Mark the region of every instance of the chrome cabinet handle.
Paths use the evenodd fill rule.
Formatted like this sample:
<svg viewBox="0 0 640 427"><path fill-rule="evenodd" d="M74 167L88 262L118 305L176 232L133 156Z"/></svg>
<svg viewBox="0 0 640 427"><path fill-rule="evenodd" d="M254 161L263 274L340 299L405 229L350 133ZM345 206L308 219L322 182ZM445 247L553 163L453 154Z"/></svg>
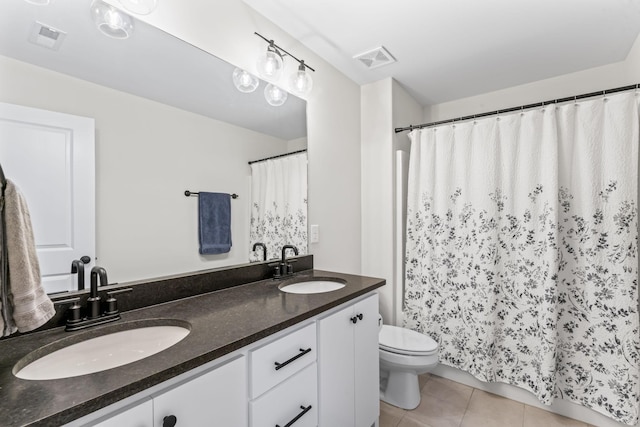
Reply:
<svg viewBox="0 0 640 427"><path fill-rule="evenodd" d="M309 348L307 349L299 349L300 353L284 362L283 363L275 362L275 369L276 371L282 368L301 357L308 353L313 349Z"/></svg>
<svg viewBox="0 0 640 427"><path fill-rule="evenodd" d="M289 422L288 423L284 425L284 427L288 427L292 426L295 422L307 413L312 407L310 404L308 407L300 406L300 407L303 411L301 412ZM277 423L275 427L279 427L281 426Z"/></svg>

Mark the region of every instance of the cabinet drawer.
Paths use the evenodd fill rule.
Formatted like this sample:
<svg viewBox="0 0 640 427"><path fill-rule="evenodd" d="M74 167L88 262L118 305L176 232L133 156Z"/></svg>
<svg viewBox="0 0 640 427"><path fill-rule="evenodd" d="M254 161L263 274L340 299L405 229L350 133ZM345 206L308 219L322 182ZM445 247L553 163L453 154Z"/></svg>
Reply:
<svg viewBox="0 0 640 427"><path fill-rule="evenodd" d="M274 386L316 360L316 324L312 323L304 328L297 330L262 347L250 352L251 382L251 398L256 398Z"/></svg>
<svg viewBox="0 0 640 427"><path fill-rule="evenodd" d="M313 363L262 396L250 403L251 427L271 427L278 426L283 427L295 420L291 427L314 427L318 426L317 371L317 364Z"/></svg>

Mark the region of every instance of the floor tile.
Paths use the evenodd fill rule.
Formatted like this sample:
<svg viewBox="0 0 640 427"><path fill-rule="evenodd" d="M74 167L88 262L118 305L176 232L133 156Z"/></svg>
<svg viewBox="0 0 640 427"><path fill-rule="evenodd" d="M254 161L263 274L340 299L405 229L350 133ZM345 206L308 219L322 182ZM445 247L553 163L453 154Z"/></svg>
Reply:
<svg viewBox="0 0 640 427"><path fill-rule="evenodd" d="M420 405L415 409L411 411L407 411L402 421L415 421L431 427L458 427L464 415L465 407L445 400L441 400L431 395L423 394Z"/></svg>
<svg viewBox="0 0 640 427"><path fill-rule="evenodd" d="M452 403L458 406L466 408L472 395L474 389L473 388L438 376L432 375L429 380L422 389L421 393L424 395L429 395Z"/></svg>
<svg viewBox="0 0 640 427"><path fill-rule="evenodd" d="M524 416L524 427L589 427L586 423L569 418L543 410L543 409L538 408L527 405L525 405Z"/></svg>
<svg viewBox="0 0 640 427"><path fill-rule="evenodd" d="M400 408L387 404L386 402L380 401L380 412L379 427L397 427L400 421L403 417L406 411Z"/></svg>
<svg viewBox="0 0 640 427"><path fill-rule="evenodd" d="M435 426L418 421L405 417L400 422L397 427L433 427Z"/></svg>
<svg viewBox="0 0 640 427"><path fill-rule="evenodd" d="M427 373L418 376L419 385L419 389L422 390L426 383L430 380L431 376L429 373Z"/></svg>
<svg viewBox="0 0 640 427"><path fill-rule="evenodd" d="M522 427L524 420L524 404L492 394L480 390L474 389L461 425L463 427Z"/></svg>

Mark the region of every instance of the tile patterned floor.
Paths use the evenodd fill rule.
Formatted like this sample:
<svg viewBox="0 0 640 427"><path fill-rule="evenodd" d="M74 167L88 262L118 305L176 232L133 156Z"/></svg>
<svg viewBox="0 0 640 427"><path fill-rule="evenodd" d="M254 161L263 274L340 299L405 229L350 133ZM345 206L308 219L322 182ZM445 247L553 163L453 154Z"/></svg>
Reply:
<svg viewBox="0 0 640 427"><path fill-rule="evenodd" d="M419 377L422 397L420 405L412 411L407 411L381 402L379 427L594 427L586 423L568 418L486 392L433 375L426 374Z"/></svg>

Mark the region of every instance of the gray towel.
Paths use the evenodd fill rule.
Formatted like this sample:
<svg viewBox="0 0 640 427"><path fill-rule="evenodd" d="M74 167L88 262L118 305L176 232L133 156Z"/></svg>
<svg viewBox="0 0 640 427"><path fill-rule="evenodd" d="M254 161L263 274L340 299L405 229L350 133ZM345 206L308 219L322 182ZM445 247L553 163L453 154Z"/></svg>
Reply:
<svg viewBox="0 0 640 427"><path fill-rule="evenodd" d="M20 332L28 332L41 326L54 316L55 312L53 304L42 287L40 270L32 228L31 220L26 201L15 185L7 179L7 186L5 192L5 208L7 256L9 267L9 278L8 282L9 302L14 324Z"/></svg>
<svg viewBox="0 0 640 427"><path fill-rule="evenodd" d="M230 194L221 193L199 192L199 242L200 246L199 251L200 254L219 254L229 252L232 245L231 236L231 209Z"/></svg>

